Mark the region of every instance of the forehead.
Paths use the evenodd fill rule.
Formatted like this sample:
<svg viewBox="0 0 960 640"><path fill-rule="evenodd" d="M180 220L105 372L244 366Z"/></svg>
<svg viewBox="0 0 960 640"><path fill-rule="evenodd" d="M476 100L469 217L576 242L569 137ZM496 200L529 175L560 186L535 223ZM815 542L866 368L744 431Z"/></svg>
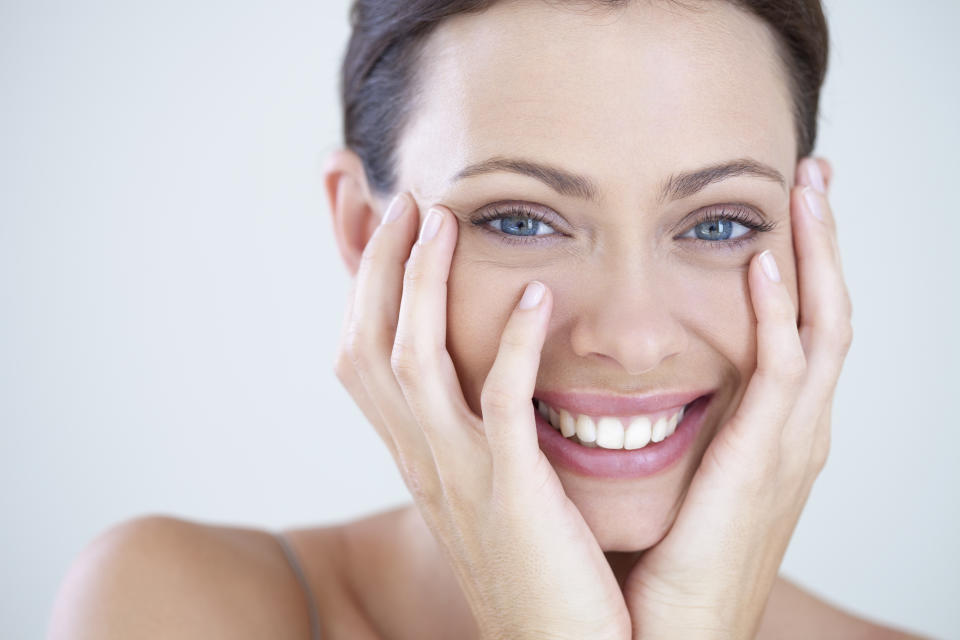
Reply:
<svg viewBox="0 0 960 640"><path fill-rule="evenodd" d="M495 156L519 157L550 162L595 177L604 191L645 188L672 172L746 156L777 166L788 176L795 154L794 125L787 81L771 31L758 19L723 1L688 3L637 0L613 10L598 7L598 3L547 2L543 0L501 0L482 13L456 15L439 24L425 44L414 108L399 145L399 175L402 184L427 198L440 196L450 177L465 165Z"/></svg>

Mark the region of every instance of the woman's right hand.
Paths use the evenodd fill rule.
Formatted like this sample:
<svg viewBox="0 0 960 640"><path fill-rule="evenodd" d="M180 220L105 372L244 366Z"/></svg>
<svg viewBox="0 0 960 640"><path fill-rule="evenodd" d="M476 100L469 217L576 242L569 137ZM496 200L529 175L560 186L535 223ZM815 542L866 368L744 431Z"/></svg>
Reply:
<svg viewBox="0 0 960 640"><path fill-rule="evenodd" d="M471 608L482 638L627 639L631 634L630 618L619 585L598 543L576 506L569 500L552 466L539 448L532 399L552 301L550 292L541 283L531 283L520 302L504 326L497 356L481 392L482 419L468 408L446 345L447 280L458 231L457 219L445 207L432 208L413 247L419 218L413 197L403 192L396 197L365 248L345 318L336 373L389 448L424 519L443 548Z"/></svg>

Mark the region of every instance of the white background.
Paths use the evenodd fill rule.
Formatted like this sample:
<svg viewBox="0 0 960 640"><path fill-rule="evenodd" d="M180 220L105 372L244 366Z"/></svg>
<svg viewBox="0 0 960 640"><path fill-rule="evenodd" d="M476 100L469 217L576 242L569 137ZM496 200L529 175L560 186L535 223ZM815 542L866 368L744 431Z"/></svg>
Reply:
<svg viewBox="0 0 960 640"><path fill-rule="evenodd" d="M347 520L409 500L389 454L333 375L333 362L349 280L333 242L320 176L322 161L341 141L336 74L348 34L346 1L162 2L2 0L0 7L0 510L0 636L14 638L41 637L59 580L84 544L111 524L140 514L165 513L206 521L265 527L295 526ZM789 548L782 570L805 586L862 615L947 638L960 638L960 429L952 403L958 388L958 213L956 203L960 59L960 2L829 1L833 46L818 152L831 158L837 170L833 194L848 282L854 303L855 338L837 394L832 452Z"/></svg>

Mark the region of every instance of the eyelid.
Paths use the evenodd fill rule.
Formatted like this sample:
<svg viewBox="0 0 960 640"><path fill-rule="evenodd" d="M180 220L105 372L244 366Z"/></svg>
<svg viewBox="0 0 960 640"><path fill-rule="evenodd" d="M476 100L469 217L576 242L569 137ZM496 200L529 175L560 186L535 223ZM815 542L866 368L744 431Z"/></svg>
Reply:
<svg viewBox="0 0 960 640"><path fill-rule="evenodd" d="M563 218L549 209L540 207L523 201L498 201L481 208L470 220L472 224L497 235L498 237L510 239L521 239L528 238L533 240L525 240L536 242L556 236L569 236L561 229L567 224ZM550 227L555 233L525 236L508 234L492 229L489 224L492 221L510 217L518 217L536 220Z"/></svg>
<svg viewBox="0 0 960 640"><path fill-rule="evenodd" d="M732 219L751 228L755 228L759 231L770 231L777 227L777 223L768 219L754 206L741 202L726 202L702 207L691 212L680 221L678 227L688 230L705 221L720 219Z"/></svg>
<svg viewBox="0 0 960 640"><path fill-rule="evenodd" d="M735 251L757 239L762 234L773 230L778 226L777 222L768 220L753 207L742 203L726 203L702 208L694 211L683 219L694 218L693 222L685 226L687 230L674 238L687 242L691 242L711 250L730 251ZM693 237L686 237L686 233L692 231L700 224L718 220L729 220L746 228L750 231L729 240L709 240ZM753 212L761 221L757 221L747 212Z"/></svg>
<svg viewBox="0 0 960 640"><path fill-rule="evenodd" d="M547 207L520 200L503 200L490 203L482 207L476 212L475 217L486 217L493 220L492 216L499 215L505 217L511 215L530 215L531 217L542 216L544 221L555 220L562 220L562 217L557 214Z"/></svg>

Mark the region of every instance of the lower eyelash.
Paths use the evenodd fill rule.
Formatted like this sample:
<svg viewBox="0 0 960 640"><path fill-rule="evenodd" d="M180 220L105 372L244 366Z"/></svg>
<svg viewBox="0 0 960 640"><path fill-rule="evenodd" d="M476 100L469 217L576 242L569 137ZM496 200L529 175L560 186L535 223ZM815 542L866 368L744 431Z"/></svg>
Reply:
<svg viewBox="0 0 960 640"><path fill-rule="evenodd" d="M699 244L707 246L714 250L736 250L753 241L757 238L757 233L749 233L732 240L720 241L710 241L697 238L689 239Z"/></svg>
<svg viewBox="0 0 960 640"><path fill-rule="evenodd" d="M499 240L509 244L529 244L533 242L539 242L553 235L565 235L558 231L554 234L539 236L531 235L527 236L508 234L491 229L488 225L490 221L512 217L519 217L526 218L547 224L552 226L553 224L546 215L538 211L520 206L514 206L504 210L489 210L470 222L482 229L496 235Z"/></svg>

